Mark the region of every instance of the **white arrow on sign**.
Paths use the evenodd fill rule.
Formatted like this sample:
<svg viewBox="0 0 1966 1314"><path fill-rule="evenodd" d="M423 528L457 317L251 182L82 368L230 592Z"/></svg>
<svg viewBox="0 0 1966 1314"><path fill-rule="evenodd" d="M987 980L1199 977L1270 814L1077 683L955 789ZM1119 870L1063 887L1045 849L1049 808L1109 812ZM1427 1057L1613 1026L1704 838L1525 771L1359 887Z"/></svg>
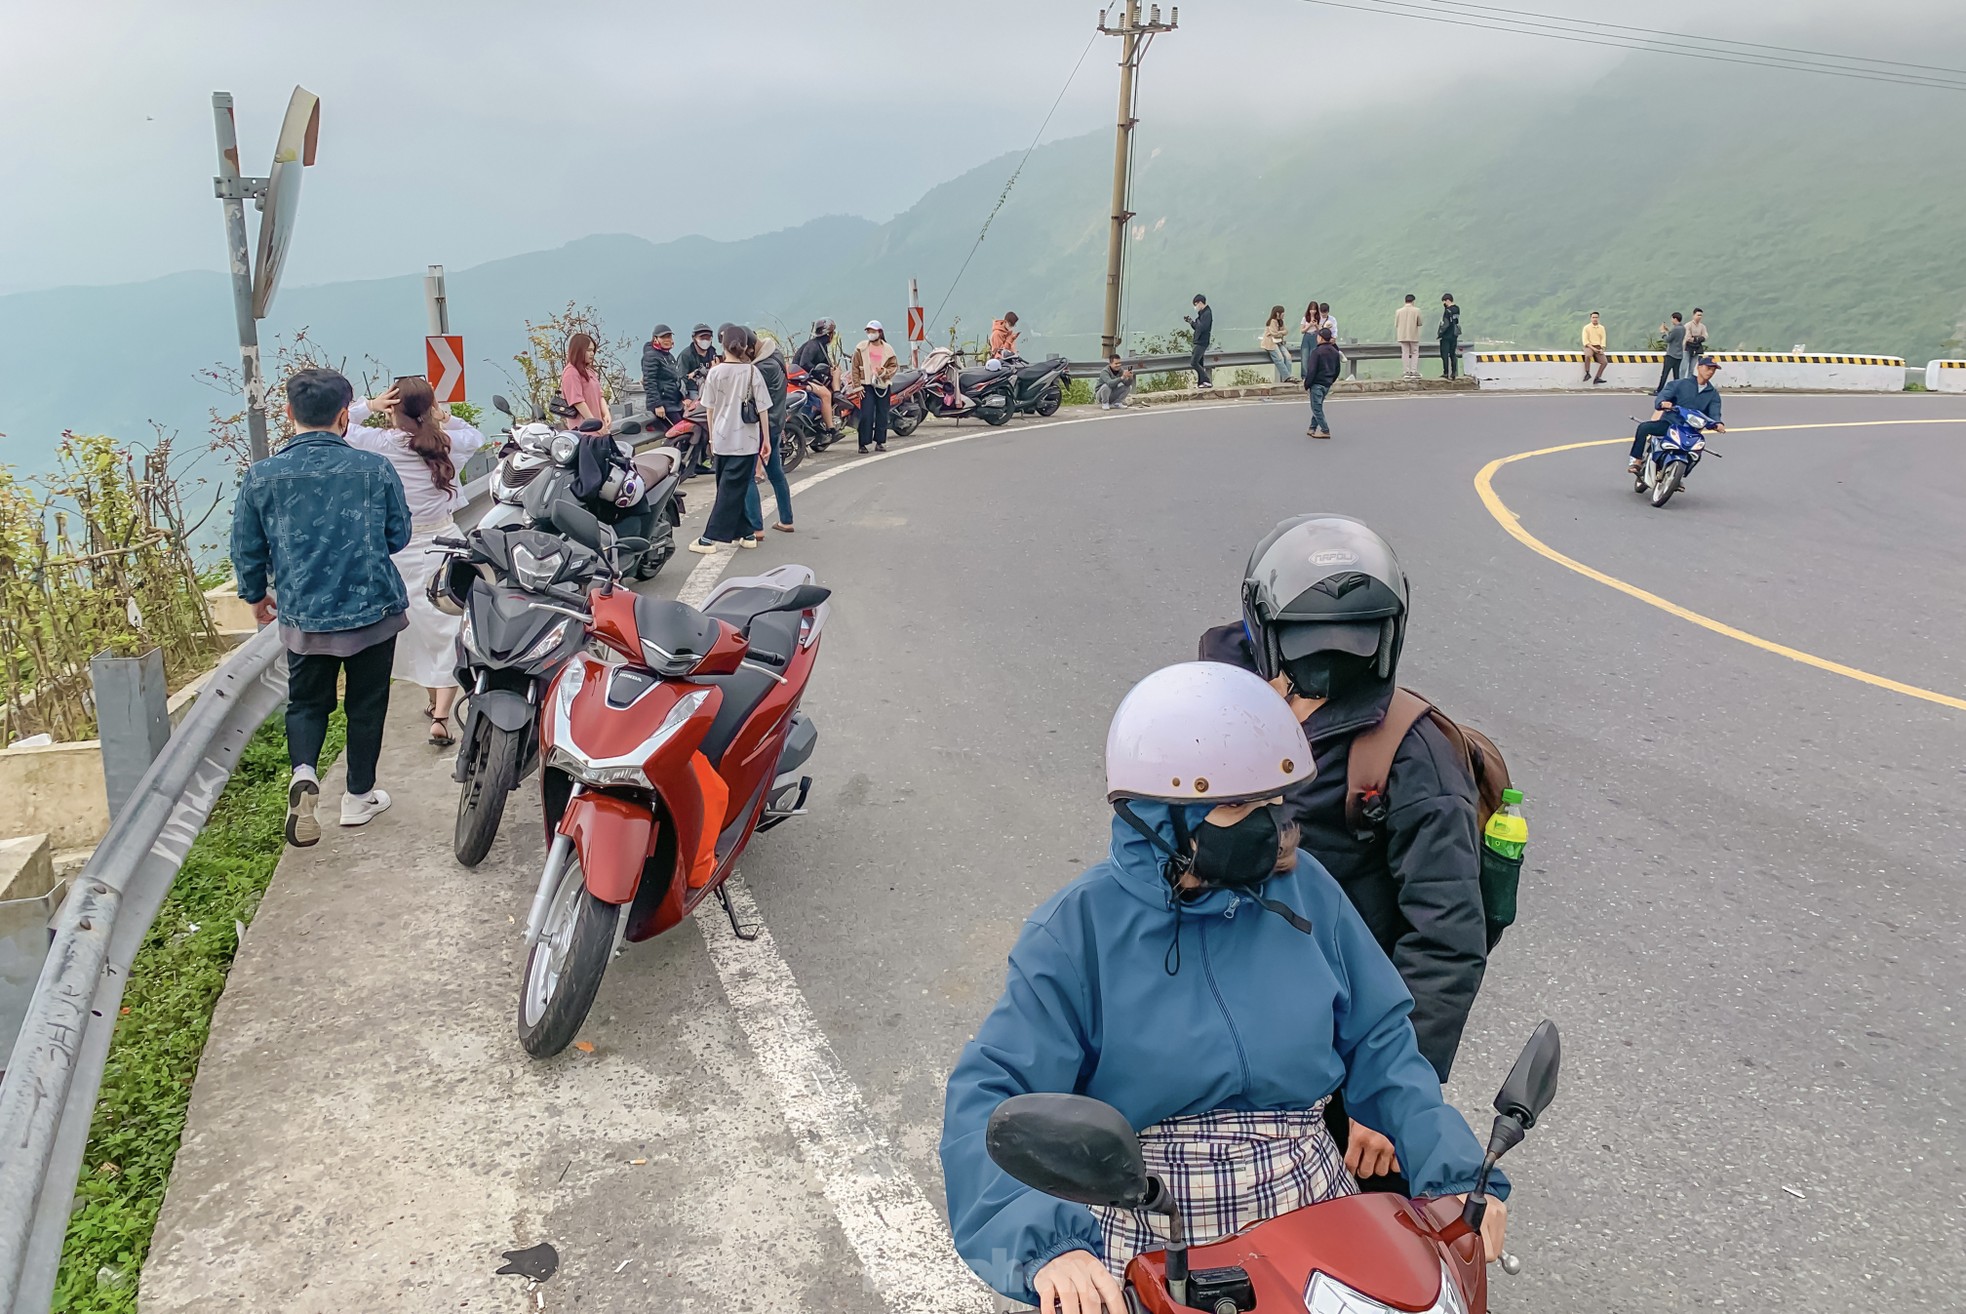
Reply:
<svg viewBox="0 0 1966 1314"><path fill-rule="evenodd" d="M465 401L465 371L463 361L463 340L461 335L433 335L426 337L426 372L438 402L447 404Z"/></svg>

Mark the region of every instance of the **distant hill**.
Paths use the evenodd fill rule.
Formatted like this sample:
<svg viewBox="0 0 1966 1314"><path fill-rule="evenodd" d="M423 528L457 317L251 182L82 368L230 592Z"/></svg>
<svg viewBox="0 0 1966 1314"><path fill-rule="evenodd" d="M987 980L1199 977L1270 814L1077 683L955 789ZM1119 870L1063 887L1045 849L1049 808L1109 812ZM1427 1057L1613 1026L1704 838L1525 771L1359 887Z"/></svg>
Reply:
<svg viewBox="0 0 1966 1314"><path fill-rule="evenodd" d="M47 465L63 428L146 438L153 418L197 438L212 406L238 406L199 381L199 371L239 359L228 280L219 273L191 272L133 285L45 290L0 297L0 359L6 366L0 389L0 460L30 470ZM500 370L523 345L523 321L551 315L571 300L595 305L610 333L640 337L661 317L685 335L696 320L719 321L765 315L810 276L809 264L833 251L858 245L875 227L867 220L834 216L743 241L719 242L696 236L657 245L626 235L593 236L559 248L446 272L453 331L465 334L470 395L482 403L504 384ZM305 327L313 341L356 362L370 354L395 373L423 370L424 288L421 271L404 277L282 289L260 333L270 356L273 338Z"/></svg>
<svg viewBox="0 0 1966 1314"><path fill-rule="evenodd" d="M1250 346L1271 303L1283 302L1294 319L1310 295L1331 302L1345 337L1384 340L1401 293L1417 292L1432 321L1441 290L1455 291L1475 339L1567 348L1590 309L1603 311L1614 346L1639 346L1670 309L1707 308L1716 345L1882 351L1922 362L1966 334L1966 251L1958 242L1966 179L1950 143L1966 139L1966 99L1952 94L1638 57L1580 94L1535 96L1512 84L1440 89L1445 98L1398 112L1353 113L1340 106L1270 125L1220 122L1170 129L1179 108L1171 92L1150 92L1138 153L1126 323L1133 334L1174 330L1196 290L1211 295L1223 345ZM739 242L601 237L450 273L454 327L467 335L473 399L484 401L503 381L495 366L519 347L521 324L575 300L596 304L612 332L640 337L658 317L684 330L694 319L802 325L825 313L850 330L877 314L899 338L910 276L935 312L1017 161L1011 154L941 185L887 224L833 217ZM42 466L63 426L141 437L154 417L196 434L215 396L196 382L197 370L237 357L223 277L195 272L135 285L0 296L0 422L6 462ZM974 340L1004 308L1019 310L1030 351L1095 351L1104 274L1111 140L1103 131L1036 150L940 317ZM265 336L304 326L327 348L402 369L421 368L421 276L284 290ZM1702 109L1697 135L1670 105L1692 93Z"/></svg>

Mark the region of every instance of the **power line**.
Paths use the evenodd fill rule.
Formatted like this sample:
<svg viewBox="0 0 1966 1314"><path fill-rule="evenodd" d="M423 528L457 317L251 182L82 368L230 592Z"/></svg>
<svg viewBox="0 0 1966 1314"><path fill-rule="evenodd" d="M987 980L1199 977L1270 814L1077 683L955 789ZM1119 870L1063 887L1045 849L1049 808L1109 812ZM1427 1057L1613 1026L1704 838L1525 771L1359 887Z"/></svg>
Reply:
<svg viewBox="0 0 1966 1314"><path fill-rule="evenodd" d="M931 332L939 326L941 314L987 234L988 229L1006 202L1025 165L1037 146L1057 109L1070 88L1099 34L1095 32L1084 48L1027 149L1024 153L983 224L976 240L938 307L927 331Z"/></svg>
<svg viewBox="0 0 1966 1314"><path fill-rule="evenodd" d="M1427 0L1438 8L1486 11L1519 19L1543 19L1575 26L1612 29L1640 34L1646 39L1655 41L1702 40L1712 45L1732 46L1819 58L1842 64L1852 62L1883 65L1966 77L1966 69L1925 65L1858 55L1819 51L1711 36L1692 37L1661 32L1656 29L1512 9L1476 3L1471 0Z"/></svg>
<svg viewBox="0 0 1966 1314"><path fill-rule="evenodd" d="M1520 35L1527 35L1613 49L1653 53L1741 66L1816 73L1825 76L1945 90L1966 91L1966 83L1908 74L1896 74L1880 69L1834 68L1818 64L1756 56L1740 50L1731 54L1688 49L1667 42L1699 39L1672 35L1653 42L1624 38L1608 32L1586 35L1558 31L1519 20L1480 21L1476 18L1459 18L1403 0L1369 0L1365 3L1344 3L1340 0L1302 0L1319 6Z"/></svg>

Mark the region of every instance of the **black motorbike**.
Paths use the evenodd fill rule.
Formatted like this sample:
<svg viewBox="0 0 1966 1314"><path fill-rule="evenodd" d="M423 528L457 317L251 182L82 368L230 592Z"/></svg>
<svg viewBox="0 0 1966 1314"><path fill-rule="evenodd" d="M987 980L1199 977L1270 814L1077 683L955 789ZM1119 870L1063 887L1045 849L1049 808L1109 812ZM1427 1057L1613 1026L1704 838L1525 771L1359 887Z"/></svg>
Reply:
<svg viewBox="0 0 1966 1314"><path fill-rule="evenodd" d="M606 568L602 555L589 545L544 529L508 525L435 540L448 554L430 581L429 599L443 611L462 615L455 678L469 700L453 774L460 786L454 833L454 855L467 867L483 861L495 837L509 793L537 765L539 753L538 715L542 698L557 672L586 642L587 585ZM558 507L559 517L590 538L584 527L597 523L577 503ZM624 550L637 545L621 539Z"/></svg>
<svg viewBox="0 0 1966 1314"><path fill-rule="evenodd" d="M1054 354L1042 362L1033 364L1015 356L1004 357L1001 361L1004 371L1014 374L1013 403L1017 413L1050 417L1061 408L1063 387L1071 380L1068 361L1062 356Z"/></svg>
<svg viewBox="0 0 1966 1314"><path fill-rule="evenodd" d="M634 580L653 579L676 552L675 533L685 506L677 468L681 454L668 447L636 448L636 440L648 431L649 416L635 415L616 420L607 433L614 447L598 487L576 497L581 441L600 432L599 420L584 420L576 430L556 432L548 439L531 441L532 451L544 450L544 466L529 476L519 496L518 519L528 527L561 534L566 528L555 520L555 506L565 501L578 505L618 535L642 541L646 545L636 553L622 552L619 558L623 575ZM502 398L494 397L494 406L501 408Z"/></svg>

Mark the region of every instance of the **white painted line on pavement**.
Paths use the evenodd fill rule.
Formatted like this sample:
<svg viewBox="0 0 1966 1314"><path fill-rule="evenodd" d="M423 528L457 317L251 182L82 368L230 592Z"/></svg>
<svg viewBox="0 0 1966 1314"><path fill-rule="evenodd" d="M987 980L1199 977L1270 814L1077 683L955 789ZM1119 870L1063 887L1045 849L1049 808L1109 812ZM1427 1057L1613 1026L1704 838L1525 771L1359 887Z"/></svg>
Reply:
<svg viewBox="0 0 1966 1314"><path fill-rule="evenodd" d="M696 918L726 995L806 1161L813 1168L873 1288L890 1314L991 1313L997 1302L956 1256L946 1227L888 1138L882 1133L820 1029L806 999L763 923L748 891L734 874L725 886L739 920L759 928L756 941L739 941L721 909L709 900L699 906Z"/></svg>

